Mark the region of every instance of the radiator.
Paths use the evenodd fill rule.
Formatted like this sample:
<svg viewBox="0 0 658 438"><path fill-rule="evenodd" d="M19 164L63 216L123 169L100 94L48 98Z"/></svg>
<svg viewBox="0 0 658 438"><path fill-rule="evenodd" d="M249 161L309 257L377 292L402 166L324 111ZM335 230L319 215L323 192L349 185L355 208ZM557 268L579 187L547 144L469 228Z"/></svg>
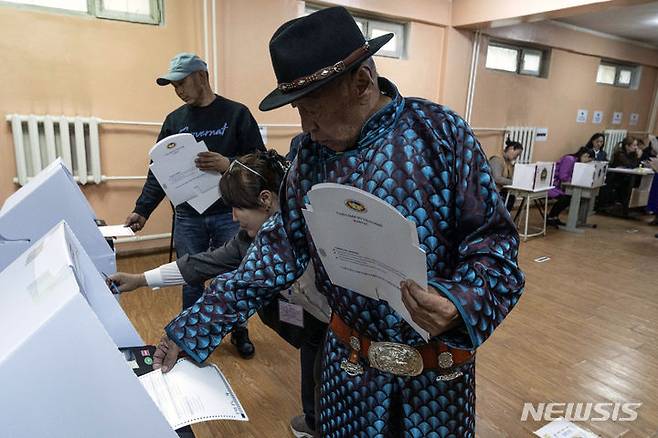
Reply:
<svg viewBox="0 0 658 438"><path fill-rule="evenodd" d="M604 150L607 154L608 160L612 160L612 156L614 152L615 147L627 136L627 130L620 129L620 130L604 130L605 141L604 146Z"/></svg>
<svg viewBox="0 0 658 438"><path fill-rule="evenodd" d="M520 142L524 148L522 153L517 160L518 163L531 163L532 161L536 132L536 127L506 127L503 139L503 151L505 147L505 140L509 139Z"/></svg>
<svg viewBox="0 0 658 438"><path fill-rule="evenodd" d="M25 185L29 179L37 174L57 158L61 157L68 169L80 184L97 183L102 182L98 125L99 119L92 117L75 117L42 115L44 116L9 114L6 118L11 124L16 160L16 177L14 181L21 185Z"/></svg>

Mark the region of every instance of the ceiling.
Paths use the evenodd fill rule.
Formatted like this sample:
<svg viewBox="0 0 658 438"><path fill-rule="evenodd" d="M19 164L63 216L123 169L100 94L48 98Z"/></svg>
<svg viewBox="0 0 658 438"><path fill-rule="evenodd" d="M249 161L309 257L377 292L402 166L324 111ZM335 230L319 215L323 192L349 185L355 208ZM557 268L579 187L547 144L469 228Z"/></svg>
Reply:
<svg viewBox="0 0 658 438"><path fill-rule="evenodd" d="M633 6L615 7L602 11L582 14L558 19L557 21L600 32L652 45L658 47L658 1Z"/></svg>

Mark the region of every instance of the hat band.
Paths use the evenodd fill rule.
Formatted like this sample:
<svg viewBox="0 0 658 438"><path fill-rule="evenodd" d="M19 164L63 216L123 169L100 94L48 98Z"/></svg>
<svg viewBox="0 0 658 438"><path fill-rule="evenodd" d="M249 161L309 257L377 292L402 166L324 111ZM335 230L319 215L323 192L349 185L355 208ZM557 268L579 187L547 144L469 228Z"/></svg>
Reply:
<svg viewBox="0 0 658 438"><path fill-rule="evenodd" d="M353 64L369 51L369 44L367 41L364 45L354 51L347 57L331 66L322 68L314 73L294 80L290 82L282 83L278 84L278 89L284 93L302 88L314 82L328 78L337 73L340 73Z"/></svg>

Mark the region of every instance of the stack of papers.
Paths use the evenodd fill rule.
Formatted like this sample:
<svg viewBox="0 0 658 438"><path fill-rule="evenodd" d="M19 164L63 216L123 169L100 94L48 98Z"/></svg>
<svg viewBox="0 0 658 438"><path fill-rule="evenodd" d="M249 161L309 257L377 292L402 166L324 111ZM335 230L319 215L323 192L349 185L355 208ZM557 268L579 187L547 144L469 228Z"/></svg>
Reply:
<svg viewBox="0 0 658 438"><path fill-rule="evenodd" d="M171 202L176 206L182 203L186 202L201 214L220 198L219 187L219 181L221 177L219 173L202 171L196 167L195 160L198 154L202 152L208 152L208 148L203 141L197 142L192 134L185 133L170 136L163 139L150 150L149 154L152 161L150 168Z"/></svg>
<svg viewBox="0 0 658 438"><path fill-rule="evenodd" d="M170 372L163 374L159 369L144 375L139 378L142 384L174 430L187 425L210 420L227 420L248 421L247 415L225 377L216 365L210 365L199 367L185 359L179 359Z"/></svg>
<svg viewBox="0 0 658 438"><path fill-rule="evenodd" d="M534 432L535 435L542 438L600 438L599 436L586 429L583 428L563 418L560 418L547 424L538 430Z"/></svg>
<svg viewBox="0 0 658 438"><path fill-rule="evenodd" d="M353 187L332 183L314 185L308 193L309 203L303 211L307 225L324 266L333 284L359 293L371 299L386 301L423 339L429 339L429 333L413 321L401 298L400 281L412 279L422 287L427 288L426 254L419 246L416 225L383 200L369 193Z"/></svg>

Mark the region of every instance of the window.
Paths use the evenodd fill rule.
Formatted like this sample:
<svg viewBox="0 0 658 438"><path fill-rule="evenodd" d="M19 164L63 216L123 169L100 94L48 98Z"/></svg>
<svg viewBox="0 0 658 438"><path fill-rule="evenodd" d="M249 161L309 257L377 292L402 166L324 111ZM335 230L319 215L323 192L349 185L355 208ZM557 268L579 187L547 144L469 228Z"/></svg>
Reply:
<svg viewBox="0 0 658 438"><path fill-rule="evenodd" d="M96 12L97 17L102 18L142 23L151 24L160 24L161 20L161 13L160 2L157 0L95 0Z"/></svg>
<svg viewBox="0 0 658 438"><path fill-rule="evenodd" d="M88 13L88 0L3 0L3 2L32 6L72 11Z"/></svg>
<svg viewBox="0 0 658 438"><path fill-rule="evenodd" d="M366 39L372 39L390 33L394 34L393 38L382 47L375 55L400 59L404 56L405 40L405 24L386 20L379 18L376 19L352 14L354 20ZM305 9L305 15L318 11L322 7L308 5Z"/></svg>
<svg viewBox="0 0 658 438"><path fill-rule="evenodd" d="M23 5L30 7L46 8L56 10L60 10L94 16L100 18L151 24L160 24L162 21L162 0L2 0L2 2Z"/></svg>
<svg viewBox="0 0 658 438"><path fill-rule="evenodd" d="M626 65L616 64L611 62L601 61L597 71L596 83L628 88L636 88L639 83L639 67Z"/></svg>
<svg viewBox="0 0 658 438"><path fill-rule="evenodd" d="M488 44L485 66L490 69L499 70L526 75L539 76L546 76L545 64L547 64L548 52L549 51L535 48L515 46L503 43L493 42Z"/></svg>

